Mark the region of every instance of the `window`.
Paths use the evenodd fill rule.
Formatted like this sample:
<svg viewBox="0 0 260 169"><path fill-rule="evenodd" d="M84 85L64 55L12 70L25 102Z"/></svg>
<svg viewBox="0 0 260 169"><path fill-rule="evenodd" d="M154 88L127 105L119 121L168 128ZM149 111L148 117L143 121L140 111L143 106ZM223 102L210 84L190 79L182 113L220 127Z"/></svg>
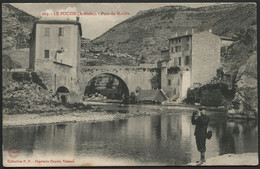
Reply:
<svg viewBox="0 0 260 169"><path fill-rule="evenodd" d="M176 88L174 88L173 94L176 95Z"/></svg>
<svg viewBox="0 0 260 169"><path fill-rule="evenodd" d="M189 41L189 37L187 37L187 41Z"/></svg>
<svg viewBox="0 0 260 169"><path fill-rule="evenodd" d="M181 57L179 57L179 66L181 66Z"/></svg>
<svg viewBox="0 0 260 169"><path fill-rule="evenodd" d="M44 36L50 36L50 28L45 28L45 31Z"/></svg>
<svg viewBox="0 0 260 169"><path fill-rule="evenodd" d="M185 56L185 65L188 65L189 63L189 56Z"/></svg>
<svg viewBox="0 0 260 169"><path fill-rule="evenodd" d="M174 47L171 47L171 52L174 53Z"/></svg>
<svg viewBox="0 0 260 169"><path fill-rule="evenodd" d="M174 66L177 66L178 65L177 61L179 61L177 59L179 58L174 58Z"/></svg>
<svg viewBox="0 0 260 169"><path fill-rule="evenodd" d="M172 85L171 84L171 80L169 78L168 80L168 86Z"/></svg>
<svg viewBox="0 0 260 169"><path fill-rule="evenodd" d="M180 43L181 42L181 38L176 38L175 41L176 43Z"/></svg>
<svg viewBox="0 0 260 169"><path fill-rule="evenodd" d="M189 44L186 44L185 49L186 51L189 50Z"/></svg>
<svg viewBox="0 0 260 169"><path fill-rule="evenodd" d="M175 52L180 52L181 50L181 46L175 46Z"/></svg>
<svg viewBox="0 0 260 169"><path fill-rule="evenodd" d="M59 36L64 36L64 28L61 28L60 26L59 31Z"/></svg>
<svg viewBox="0 0 260 169"><path fill-rule="evenodd" d="M44 53L44 58L49 58L49 50L45 50Z"/></svg>

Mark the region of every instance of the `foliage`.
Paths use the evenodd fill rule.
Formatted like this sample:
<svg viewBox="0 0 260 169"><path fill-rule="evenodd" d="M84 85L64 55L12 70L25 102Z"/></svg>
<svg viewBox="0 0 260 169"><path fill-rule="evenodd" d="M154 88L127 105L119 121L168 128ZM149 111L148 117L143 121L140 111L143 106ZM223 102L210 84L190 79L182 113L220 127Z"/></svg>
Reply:
<svg viewBox="0 0 260 169"><path fill-rule="evenodd" d="M109 79L106 85L107 90L108 89L112 89L113 85L115 81L115 78L113 76L109 76Z"/></svg>
<svg viewBox="0 0 260 169"><path fill-rule="evenodd" d="M9 55L3 54L2 57L2 69L9 69L22 68L21 64L13 60Z"/></svg>

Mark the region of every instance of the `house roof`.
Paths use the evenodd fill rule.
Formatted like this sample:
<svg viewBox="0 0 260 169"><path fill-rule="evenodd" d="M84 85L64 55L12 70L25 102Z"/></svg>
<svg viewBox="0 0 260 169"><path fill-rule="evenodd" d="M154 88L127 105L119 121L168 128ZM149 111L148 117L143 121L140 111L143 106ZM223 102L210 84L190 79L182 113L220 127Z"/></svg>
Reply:
<svg viewBox="0 0 260 169"><path fill-rule="evenodd" d="M187 37L188 36L192 36L192 34L186 34L188 35L183 35L175 37L169 39L167 40L172 40L178 38Z"/></svg>
<svg viewBox="0 0 260 169"><path fill-rule="evenodd" d="M137 95L137 100L148 101L161 101L163 100L159 100L157 96L160 94L161 94L165 101L166 99L167 101L167 98L163 92L159 89L155 89L153 90L142 90L140 91L138 97Z"/></svg>
<svg viewBox="0 0 260 169"><path fill-rule="evenodd" d="M205 33L206 32L216 36L217 36L219 35L215 35L215 34L208 31L203 31L199 32L195 32L191 34L183 35L178 36L168 39L169 40L178 39L176 38L181 38L194 35L195 34ZM224 37L223 38L229 39L231 38ZM222 37L221 36L221 38L222 38Z"/></svg>
<svg viewBox="0 0 260 169"><path fill-rule="evenodd" d="M225 40L234 41L232 38L228 37L221 36L221 40Z"/></svg>
<svg viewBox="0 0 260 169"><path fill-rule="evenodd" d="M69 24L78 25L80 33L80 36L82 36L82 32L81 23L77 21L71 20L39 20L35 22L35 26L37 24ZM34 28L35 30L35 27Z"/></svg>
<svg viewBox="0 0 260 169"><path fill-rule="evenodd" d="M161 52L166 52L170 50L168 49L165 49L161 50Z"/></svg>

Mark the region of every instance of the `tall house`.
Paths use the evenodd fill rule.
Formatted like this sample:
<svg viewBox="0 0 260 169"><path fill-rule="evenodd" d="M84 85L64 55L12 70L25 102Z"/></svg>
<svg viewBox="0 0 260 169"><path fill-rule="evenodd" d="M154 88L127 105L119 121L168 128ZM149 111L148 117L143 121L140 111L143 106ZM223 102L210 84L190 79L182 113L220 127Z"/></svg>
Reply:
<svg viewBox="0 0 260 169"><path fill-rule="evenodd" d="M168 55L166 50L162 51L162 61L160 61L159 66L161 69L161 87L166 93L169 98L176 99L180 98L182 99L186 97L188 88L198 87L207 83L216 75L216 71L220 66L220 56L221 38L207 31L203 31L205 32L201 32L179 36L169 39L168 48Z"/></svg>
<svg viewBox="0 0 260 169"><path fill-rule="evenodd" d="M29 68L34 70L37 72L43 72L48 74L48 78L44 79L48 87L56 91L59 86L56 86L57 82L64 81L64 86L72 87L73 83L77 81L78 77L80 54L81 43L80 39L82 34L81 26L80 22L71 20L40 20L36 21L31 35L30 44L30 49ZM65 76L67 78L62 78Z"/></svg>

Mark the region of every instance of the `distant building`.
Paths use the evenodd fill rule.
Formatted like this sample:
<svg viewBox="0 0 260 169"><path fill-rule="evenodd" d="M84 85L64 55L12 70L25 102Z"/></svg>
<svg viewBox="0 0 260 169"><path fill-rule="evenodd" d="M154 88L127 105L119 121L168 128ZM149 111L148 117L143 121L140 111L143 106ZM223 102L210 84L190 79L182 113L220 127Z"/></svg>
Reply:
<svg viewBox="0 0 260 169"><path fill-rule="evenodd" d="M221 56L225 54L227 51L228 53L228 50L229 46L233 44L233 43L236 41L231 38L227 37L221 37Z"/></svg>
<svg viewBox="0 0 260 169"><path fill-rule="evenodd" d="M228 37L223 37L222 35L221 40L221 47L225 47L229 46L234 43L234 40L233 39Z"/></svg>
<svg viewBox="0 0 260 169"><path fill-rule="evenodd" d="M216 74L216 70L220 67L220 56L221 38L207 31L203 31L205 32L201 32L179 36L169 39L168 47L169 51L165 50L161 52L162 56L162 60L157 63L161 71L160 78L161 76L161 89L163 89L168 97L173 100L176 99L183 99L186 97L188 88L198 87L209 82Z"/></svg>
<svg viewBox="0 0 260 169"><path fill-rule="evenodd" d="M161 56L162 60L164 60L165 61L170 59L170 56L169 49L165 49L161 51Z"/></svg>

